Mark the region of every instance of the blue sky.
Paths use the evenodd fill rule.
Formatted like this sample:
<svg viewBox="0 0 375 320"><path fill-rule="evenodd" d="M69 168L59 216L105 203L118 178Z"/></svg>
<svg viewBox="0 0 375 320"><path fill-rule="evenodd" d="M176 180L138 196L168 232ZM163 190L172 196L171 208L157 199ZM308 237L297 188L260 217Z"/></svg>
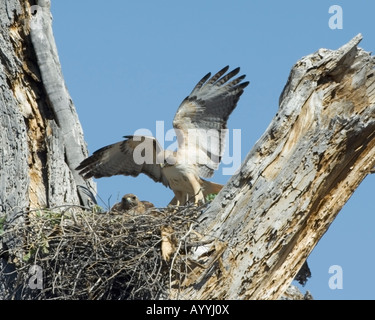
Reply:
<svg viewBox="0 0 375 320"><path fill-rule="evenodd" d="M209 71L216 72L227 64L233 68L239 66L250 82L228 122L228 129L241 129L241 155L243 159L265 130L277 111L279 97L292 67L300 58L316 51L320 48L336 49L361 32L364 38L359 46L368 51L375 51L375 29L373 25L375 2L369 0L359 1L244 1L203 0L181 1L170 0L156 1L146 0L132 1L114 0L102 1L52 0L53 28L66 83L78 112L90 153L106 145L116 142L142 128L156 132L156 121L164 121L165 131L172 129L172 120L179 104L191 91L198 80ZM313 276L301 291L310 290L315 299L375 299L373 273L375 261L375 202L371 200L375 189L375 175L366 178L346 205L313 251L308 260ZM173 196L172 191L144 176L136 178L119 176L97 180L100 206L112 205L125 193L135 193L143 200L152 201L157 206L165 206ZM340 5L343 11L343 29L329 28L329 8L333 5ZM343 273L343 289L329 289L328 281L332 275L328 271L332 265L341 266ZM230 178L219 169L212 180L223 184Z"/></svg>

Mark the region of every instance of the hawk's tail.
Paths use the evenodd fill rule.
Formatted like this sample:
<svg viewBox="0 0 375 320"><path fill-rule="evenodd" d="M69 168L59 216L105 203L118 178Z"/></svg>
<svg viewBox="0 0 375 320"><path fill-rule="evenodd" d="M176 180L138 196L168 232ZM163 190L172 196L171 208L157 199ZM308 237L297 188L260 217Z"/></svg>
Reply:
<svg viewBox="0 0 375 320"><path fill-rule="evenodd" d="M201 178L202 184L203 194L205 199L206 199L207 195L214 194L218 194L223 187L223 185L215 183L205 180ZM170 202L168 205L175 205L177 204L177 200L175 196Z"/></svg>
<svg viewBox="0 0 375 320"><path fill-rule="evenodd" d="M204 197L211 194L218 194L223 187L223 185L212 182L202 179L201 179L203 183L202 184L203 193Z"/></svg>

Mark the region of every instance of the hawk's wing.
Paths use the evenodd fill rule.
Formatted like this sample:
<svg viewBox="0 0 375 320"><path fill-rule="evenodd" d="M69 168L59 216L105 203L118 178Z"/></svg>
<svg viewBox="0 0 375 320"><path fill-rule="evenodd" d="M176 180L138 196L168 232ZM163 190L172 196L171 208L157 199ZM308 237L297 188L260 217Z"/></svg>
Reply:
<svg viewBox="0 0 375 320"><path fill-rule="evenodd" d="M168 187L168 182L166 178L163 174L159 163L157 163L157 155L163 152L160 145L154 137L140 136L125 136L126 140L104 147L96 151L89 157L82 161L76 169L81 171L79 173L86 179L93 177L97 178L104 177L109 177L115 175L129 175L135 177L141 173L145 174L157 182L161 182Z"/></svg>
<svg viewBox="0 0 375 320"><path fill-rule="evenodd" d="M244 89L250 82L240 82L245 78L245 74L232 80L231 79L238 74L240 68L237 68L226 74L229 67L228 65L213 76L209 73L200 80L188 97L184 99L177 111L173 121L173 126L177 135L179 148L177 154L180 159L184 158L197 164L199 169L199 175L203 177L210 177L218 167L225 148L226 124L229 116L234 109Z"/></svg>

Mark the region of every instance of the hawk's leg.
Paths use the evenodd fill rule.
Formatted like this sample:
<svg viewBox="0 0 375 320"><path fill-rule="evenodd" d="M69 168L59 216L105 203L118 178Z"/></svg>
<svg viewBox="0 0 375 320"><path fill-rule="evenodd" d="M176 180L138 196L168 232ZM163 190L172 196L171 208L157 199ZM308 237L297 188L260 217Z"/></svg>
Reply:
<svg viewBox="0 0 375 320"><path fill-rule="evenodd" d="M184 198L185 193L181 191L178 191L174 190L175 197L175 201L176 200L174 204L178 206L186 205L185 204L186 200Z"/></svg>
<svg viewBox="0 0 375 320"><path fill-rule="evenodd" d="M204 197L202 188L201 184L196 177L192 176L189 177L189 178L191 185L193 189L194 199L194 204L197 205L201 202L204 203Z"/></svg>

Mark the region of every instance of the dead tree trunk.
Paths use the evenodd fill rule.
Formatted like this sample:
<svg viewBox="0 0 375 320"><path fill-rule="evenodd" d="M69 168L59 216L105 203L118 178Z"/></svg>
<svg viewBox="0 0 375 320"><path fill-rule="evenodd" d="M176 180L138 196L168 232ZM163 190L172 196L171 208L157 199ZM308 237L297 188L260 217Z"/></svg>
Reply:
<svg viewBox="0 0 375 320"><path fill-rule="evenodd" d="M0 170L0 221L15 221L22 223L22 213L35 208L56 206L66 204L86 205L91 201L90 194L86 194L84 188L76 188L81 185L95 191L95 185L90 181L86 183L73 169L88 155L81 127L73 104L64 83L58 56L52 32L49 0L30 1L16 0L0 1ZM3 239L3 245L11 246L11 239ZM0 283L4 284L3 278Z"/></svg>
<svg viewBox="0 0 375 320"><path fill-rule="evenodd" d="M9 218L16 212L29 208L50 207L66 203L80 204L80 195L76 185L95 186L91 182L87 185L74 169L87 154L86 148L81 127L73 104L65 86L52 31L49 1L43 0L32 6L29 1L8 0L0 3L1 32L0 60L1 70L0 74L1 92L0 108L1 116L1 185L0 194L2 213L6 213Z"/></svg>
<svg viewBox="0 0 375 320"><path fill-rule="evenodd" d="M207 249L204 255L213 250L204 268L196 267L194 275L178 293L172 291L172 296L184 299L277 299L287 288L308 256L356 188L375 165L375 60L369 53L357 47L362 38L360 34L336 51L323 49L302 59L293 67L286 85L280 97L280 107L269 127L246 157L238 174L233 176L201 219L197 230L208 238L216 239L213 246Z"/></svg>

